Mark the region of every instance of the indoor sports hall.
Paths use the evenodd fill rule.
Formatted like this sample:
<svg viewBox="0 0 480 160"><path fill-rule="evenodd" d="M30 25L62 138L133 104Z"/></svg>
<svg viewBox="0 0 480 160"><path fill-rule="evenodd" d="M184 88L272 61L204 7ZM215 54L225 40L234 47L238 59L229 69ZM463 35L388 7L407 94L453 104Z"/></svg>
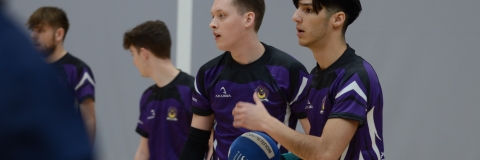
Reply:
<svg viewBox="0 0 480 160"><path fill-rule="evenodd" d="M480 159L480 102L480 27L479 0L400 0L361 0L363 10L358 18L348 29L345 36L348 44L355 49L357 54L367 60L375 69L383 91L383 138L386 160L425 160ZM96 135L94 146L95 158L101 160L122 160L133 159L137 150L140 137L135 131L138 120L140 98L145 89L153 84L152 80L140 76L137 69L133 64L130 52L122 47L124 33L143 22L150 20L161 20L168 26L172 40L171 59L175 66L185 73L195 76L201 66L222 53L217 47L209 25L212 19L210 11L214 0L147 0L84 1L62 0L4 0L6 13L21 27L27 36L31 33L25 24L33 11L42 6L54 6L63 9L68 15L70 27L64 43L65 48L90 66L95 77L95 89ZM302 63L308 71L317 66L310 49L298 45L295 26L292 17L296 9L291 0L265 0L266 9L262 25L258 33L259 40L286 52ZM303 132L301 125L297 125L297 130Z"/></svg>

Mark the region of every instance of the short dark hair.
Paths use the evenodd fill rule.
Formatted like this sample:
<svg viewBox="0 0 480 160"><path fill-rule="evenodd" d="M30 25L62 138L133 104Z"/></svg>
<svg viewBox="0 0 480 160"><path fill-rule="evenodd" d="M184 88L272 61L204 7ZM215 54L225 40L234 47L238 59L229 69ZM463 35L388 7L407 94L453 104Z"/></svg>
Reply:
<svg viewBox="0 0 480 160"><path fill-rule="evenodd" d="M157 20L155 21L148 21L141 24L132 29L133 30L128 31L124 34L123 47L128 50L133 45L136 49L143 48L147 49L152 52L155 56L159 58L170 59L171 40L168 28L163 21Z"/></svg>
<svg viewBox="0 0 480 160"><path fill-rule="evenodd" d="M65 39L67 33L69 28L69 21L65 12L61 9L56 7L46 6L45 7L41 7L34 11L27 21L27 25L29 29L34 29L32 28L39 26L37 25L42 25L47 24L53 27L54 28L62 28L66 31L65 32L63 39Z"/></svg>
<svg viewBox="0 0 480 160"><path fill-rule="evenodd" d="M258 32L262 23L265 11L265 4L264 0L232 0L232 5L235 6L239 14L241 15L247 12L253 12L255 15L254 28L255 32Z"/></svg>
<svg viewBox="0 0 480 160"><path fill-rule="evenodd" d="M355 21L359 15L362 9L361 5L360 0L312 0L312 4L314 12L318 14L323 8L326 8L328 12L333 13L331 14L338 12L344 12L346 16L345 23L342 29L343 33L345 33L347 29L347 27ZM298 8L298 6L299 0L293 0L293 2L296 8Z"/></svg>

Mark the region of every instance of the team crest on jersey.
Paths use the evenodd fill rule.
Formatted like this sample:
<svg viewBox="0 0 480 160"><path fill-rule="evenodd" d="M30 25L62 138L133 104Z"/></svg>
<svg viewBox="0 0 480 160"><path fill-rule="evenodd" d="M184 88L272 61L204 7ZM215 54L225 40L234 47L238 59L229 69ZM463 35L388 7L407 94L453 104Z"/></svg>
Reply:
<svg viewBox="0 0 480 160"><path fill-rule="evenodd" d="M170 121L177 121L177 108L173 106L172 106L168 108L168 114L166 119Z"/></svg>
<svg viewBox="0 0 480 160"><path fill-rule="evenodd" d="M257 93L258 98L262 101L268 102L269 100L267 99L269 94L269 91L265 86L259 85L255 90Z"/></svg>

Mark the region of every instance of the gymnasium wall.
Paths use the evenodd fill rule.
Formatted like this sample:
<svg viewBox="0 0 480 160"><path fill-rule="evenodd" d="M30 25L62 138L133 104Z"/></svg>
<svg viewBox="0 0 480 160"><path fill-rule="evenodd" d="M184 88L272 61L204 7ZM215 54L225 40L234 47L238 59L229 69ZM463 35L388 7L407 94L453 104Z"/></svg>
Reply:
<svg viewBox="0 0 480 160"><path fill-rule="evenodd" d="M480 48L480 18L477 9L480 4L479 0L425 0L421 1L409 0L398 1L362 0L363 10L359 17L349 28L346 35L347 43L356 50L358 54L371 63L376 70L383 88L384 96L384 126L385 156L389 159L478 159L480 155L480 139L477 135L480 131L479 103L480 95L479 72ZM71 26L65 41L66 49L90 65L93 70L96 81L97 137L96 149L99 159L111 160L122 159L133 159L140 137L134 132L139 112L138 104L141 93L154 82L141 77L133 64L131 56L122 47L123 33L144 21L158 19L165 21L170 30L173 44L172 50L175 54L177 13L177 1L168 0L156 1L129 1L125 0L109 1L11 0L8 4L12 15L16 17L20 25L24 24L30 14L38 7L48 5L61 7L67 12ZM291 18L295 9L291 0L266 0L267 9L259 35L260 40L287 52L305 64L309 71L315 64L311 51L298 45L296 36L295 25ZM202 64L222 53L216 48L211 31L208 26L211 20L210 9L213 1L195 0L193 12L192 53L191 72L194 76Z"/></svg>

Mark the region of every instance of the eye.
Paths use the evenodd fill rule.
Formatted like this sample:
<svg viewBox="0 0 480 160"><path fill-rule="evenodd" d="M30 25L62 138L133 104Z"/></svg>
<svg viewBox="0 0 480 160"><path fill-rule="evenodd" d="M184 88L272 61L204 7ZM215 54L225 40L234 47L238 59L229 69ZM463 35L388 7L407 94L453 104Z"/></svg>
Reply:
<svg viewBox="0 0 480 160"><path fill-rule="evenodd" d="M219 17L221 18L225 17L225 14L220 14Z"/></svg>
<svg viewBox="0 0 480 160"><path fill-rule="evenodd" d="M308 8L304 10L308 13L312 13L313 11L313 9L312 8Z"/></svg>

